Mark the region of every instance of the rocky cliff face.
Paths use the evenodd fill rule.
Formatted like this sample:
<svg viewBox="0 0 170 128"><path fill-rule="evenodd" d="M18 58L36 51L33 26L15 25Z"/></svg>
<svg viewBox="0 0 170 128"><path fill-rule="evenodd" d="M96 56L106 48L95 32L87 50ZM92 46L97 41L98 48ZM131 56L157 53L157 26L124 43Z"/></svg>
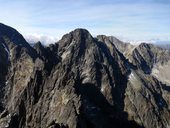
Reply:
<svg viewBox="0 0 170 128"><path fill-rule="evenodd" d="M170 116L169 107L170 103L169 86L159 81L154 75L146 73L142 66L144 65L139 61L132 61L139 58L133 54L130 54L131 58L127 58L118 47L114 45L113 40L106 42L103 38L97 39L92 37L90 33L84 29L77 29L63 36L62 39L55 44L45 47L39 42L32 48L17 31L1 23L0 28L0 89L1 93L0 98L0 127L15 128L35 128L39 127L46 128L101 128L128 127L132 128L141 127L151 128L160 127L164 128L170 126L169 120ZM161 63L168 63L168 58L162 59Z"/></svg>
<svg viewBox="0 0 170 128"><path fill-rule="evenodd" d="M123 42L116 38L112 36L98 35L97 37L98 41L105 42L107 45L108 43L108 48L110 43L111 46L112 44L122 53L126 56L130 51L132 51L135 46L129 43L127 43Z"/></svg>

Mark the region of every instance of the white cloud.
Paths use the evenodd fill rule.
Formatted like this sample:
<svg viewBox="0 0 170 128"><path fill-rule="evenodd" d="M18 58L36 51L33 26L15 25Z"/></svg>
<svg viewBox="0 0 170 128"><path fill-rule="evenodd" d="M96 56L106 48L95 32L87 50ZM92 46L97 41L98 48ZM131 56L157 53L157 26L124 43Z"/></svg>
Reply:
<svg viewBox="0 0 170 128"><path fill-rule="evenodd" d="M56 38L52 36L45 35L41 34L28 34L24 35L24 36L27 41L27 42L32 44L38 42L39 40L42 44L47 45L57 42L57 38Z"/></svg>
<svg viewBox="0 0 170 128"><path fill-rule="evenodd" d="M169 14L170 14L169 10L170 4L161 4L162 0L142 0L140 2L133 0L116 0L112 1L108 0L103 1L91 0L75 0L69 0L55 1L57 0L43 1L39 0L35 1L31 0L27 1L20 0L14 1L4 0L0 0L2 6L0 9L1 12L3 12L0 16L1 22L13 27L18 30L21 34L25 35L25 38L30 42L36 42L40 40L46 44L53 43L53 39L55 41L55 36L59 39L65 34L77 28L85 28L89 30L92 35L96 35L101 34L117 36L124 36L134 40L149 40L153 38L158 38L162 40L166 40L166 38L169 38L170 32L168 28L170 21ZM29 33L43 33L43 35L35 34L26 34ZM51 35L54 37L48 36L43 36L46 35ZM170 0L163 0L168 1Z"/></svg>

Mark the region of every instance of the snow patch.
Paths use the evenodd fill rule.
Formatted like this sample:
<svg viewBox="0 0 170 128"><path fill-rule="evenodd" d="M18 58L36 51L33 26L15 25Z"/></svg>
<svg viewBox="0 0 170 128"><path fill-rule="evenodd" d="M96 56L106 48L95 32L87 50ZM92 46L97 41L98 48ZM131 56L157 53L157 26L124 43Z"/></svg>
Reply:
<svg viewBox="0 0 170 128"><path fill-rule="evenodd" d="M131 74L129 76L129 80L131 80L131 81L135 79L135 76L133 72L131 72Z"/></svg>
<svg viewBox="0 0 170 128"><path fill-rule="evenodd" d="M7 118L10 118L11 116L11 114L9 114L8 113Z"/></svg>
<svg viewBox="0 0 170 128"><path fill-rule="evenodd" d="M101 92L104 92L105 88L105 86L102 86L101 88Z"/></svg>
<svg viewBox="0 0 170 128"><path fill-rule="evenodd" d="M101 92L105 91L104 90L103 86L101 89Z"/></svg>
<svg viewBox="0 0 170 128"><path fill-rule="evenodd" d="M9 82L10 81L6 81L5 84L7 85Z"/></svg>

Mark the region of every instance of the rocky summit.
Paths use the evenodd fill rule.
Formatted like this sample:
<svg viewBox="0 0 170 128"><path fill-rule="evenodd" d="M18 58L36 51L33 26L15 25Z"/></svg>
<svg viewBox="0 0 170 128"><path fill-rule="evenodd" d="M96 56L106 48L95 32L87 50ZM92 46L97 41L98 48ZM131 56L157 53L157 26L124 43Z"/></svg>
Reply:
<svg viewBox="0 0 170 128"><path fill-rule="evenodd" d="M95 38L85 29L77 29L65 35L57 42L46 47L39 42L32 47L29 44L17 30L0 23L0 128L170 128L170 51L158 47L151 44L143 43L137 46L122 42L114 37L108 37L101 34Z"/></svg>

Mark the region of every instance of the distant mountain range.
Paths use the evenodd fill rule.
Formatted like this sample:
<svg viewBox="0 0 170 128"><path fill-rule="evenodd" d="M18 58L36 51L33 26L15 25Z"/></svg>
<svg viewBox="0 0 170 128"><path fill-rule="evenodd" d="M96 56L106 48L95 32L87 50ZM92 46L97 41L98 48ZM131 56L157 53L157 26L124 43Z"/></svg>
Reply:
<svg viewBox="0 0 170 128"><path fill-rule="evenodd" d="M155 44L158 46L165 49L170 50L170 44Z"/></svg>
<svg viewBox="0 0 170 128"><path fill-rule="evenodd" d="M143 43L137 45L133 45L129 43L125 43L116 38L111 36L99 35L95 38L85 29L76 29L66 34L57 42L48 46L42 45L41 41L31 46L17 30L0 23L0 128L166 128L170 127L170 55L170 51L159 47L153 44Z"/></svg>
<svg viewBox="0 0 170 128"><path fill-rule="evenodd" d="M53 36L46 35L40 34L28 34L24 35L24 37L29 44L34 44L40 41L43 45L46 45L53 44L58 41L59 38L57 36L57 38ZM114 37L120 40L125 43L129 43L133 45L137 45L141 43L149 43L160 46L163 46L163 48L167 48L164 46L168 46L169 49L170 41L162 41L159 39L142 40L131 40L124 37Z"/></svg>

